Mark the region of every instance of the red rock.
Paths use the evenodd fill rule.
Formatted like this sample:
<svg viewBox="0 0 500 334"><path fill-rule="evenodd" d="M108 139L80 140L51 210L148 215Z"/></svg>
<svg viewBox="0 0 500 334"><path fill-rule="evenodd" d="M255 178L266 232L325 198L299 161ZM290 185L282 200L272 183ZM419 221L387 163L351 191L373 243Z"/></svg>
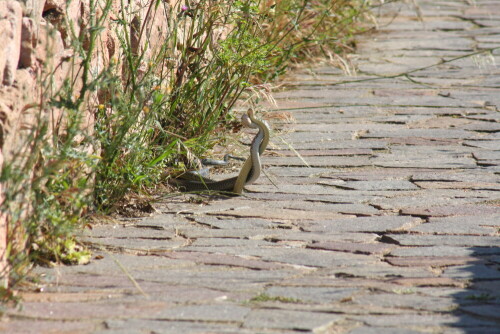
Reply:
<svg viewBox="0 0 500 334"><path fill-rule="evenodd" d="M6 214L0 213L0 287L7 288L8 282L8 274L7 251L7 219ZM0 148L0 168L2 167L3 161L3 154ZM2 183L0 185L0 202L3 201Z"/></svg>
<svg viewBox="0 0 500 334"><path fill-rule="evenodd" d="M22 20L22 24L21 45L19 63L19 67L25 68L33 66L36 60L34 56L34 49L36 45L37 40L34 32L35 30L35 25L34 20L24 17Z"/></svg>
<svg viewBox="0 0 500 334"><path fill-rule="evenodd" d="M0 52L0 79L3 84L9 86L14 83L16 71L19 61L21 40L22 22L22 6L16 1L0 1L0 31L2 32L0 35L0 44L2 47L2 52Z"/></svg>

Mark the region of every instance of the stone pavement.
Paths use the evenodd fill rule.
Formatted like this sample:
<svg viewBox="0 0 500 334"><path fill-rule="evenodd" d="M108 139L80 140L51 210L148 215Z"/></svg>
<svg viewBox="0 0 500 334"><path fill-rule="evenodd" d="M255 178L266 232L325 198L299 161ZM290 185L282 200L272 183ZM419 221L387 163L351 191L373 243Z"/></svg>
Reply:
<svg viewBox="0 0 500 334"><path fill-rule="evenodd" d="M346 333L499 333L500 315L500 50L461 58L481 49L500 47L500 1L441 1L416 1L418 8L399 3L385 6L380 12L378 33L361 36L353 61L358 69L357 77L349 77L333 67L319 67L296 74L289 83L288 89L275 95L281 109L270 112L269 117L291 112L297 121L291 125L275 119L274 126L280 130L264 159L269 178L263 177L243 197L211 200L182 196L158 204L159 213L149 218L96 225L87 238L97 249L91 265L36 270L42 274L43 292L24 293L23 310L13 311L0 325L0 331L11 333Z"/></svg>

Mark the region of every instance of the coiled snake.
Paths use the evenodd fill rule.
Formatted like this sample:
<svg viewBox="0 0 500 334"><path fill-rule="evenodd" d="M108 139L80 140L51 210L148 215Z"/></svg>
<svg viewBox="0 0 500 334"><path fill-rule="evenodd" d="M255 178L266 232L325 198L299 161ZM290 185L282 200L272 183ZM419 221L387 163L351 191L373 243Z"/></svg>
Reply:
<svg viewBox="0 0 500 334"><path fill-rule="evenodd" d="M270 134L270 129L266 122L256 119L251 108L242 117L242 123L251 128L258 128L259 131L252 141L250 151L250 157L246 159L238 176L218 181L199 175L192 176L188 179L182 178L170 179L170 183L176 186L181 190L188 191L199 191L208 190L224 192L230 192L236 194L241 194L245 185L253 183L260 176L261 166L261 161L260 156L265 150L269 142Z"/></svg>

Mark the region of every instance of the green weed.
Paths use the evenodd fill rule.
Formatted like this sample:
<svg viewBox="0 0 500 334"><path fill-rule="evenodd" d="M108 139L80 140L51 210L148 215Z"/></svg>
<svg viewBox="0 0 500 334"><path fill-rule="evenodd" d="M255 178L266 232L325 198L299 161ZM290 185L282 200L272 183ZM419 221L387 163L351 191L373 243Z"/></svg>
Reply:
<svg viewBox="0 0 500 334"><path fill-rule="evenodd" d="M272 302L291 303L301 303L301 300L294 298L279 296L271 296L264 293L262 293L253 298L248 302L252 302L256 303L261 302L266 302L270 301Z"/></svg>
<svg viewBox="0 0 500 334"><path fill-rule="evenodd" d="M480 301L490 301L496 299L488 293L480 293L478 294L472 294L465 297L465 299L469 300Z"/></svg>

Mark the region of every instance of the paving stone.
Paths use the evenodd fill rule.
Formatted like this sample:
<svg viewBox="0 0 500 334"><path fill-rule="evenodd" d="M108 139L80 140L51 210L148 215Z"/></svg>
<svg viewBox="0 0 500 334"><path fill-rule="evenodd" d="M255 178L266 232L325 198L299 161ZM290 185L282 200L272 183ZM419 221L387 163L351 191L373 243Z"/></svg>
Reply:
<svg viewBox="0 0 500 334"><path fill-rule="evenodd" d="M342 266L339 268L329 268L328 273L337 277L352 277L378 279L388 279L396 277L418 278L423 277L433 278L433 275L426 268L420 267L395 267L383 262L384 264L374 261L362 263L360 261L356 262L352 262L350 266Z"/></svg>
<svg viewBox="0 0 500 334"><path fill-rule="evenodd" d="M49 293L57 292L74 293L81 293L91 290L95 292L102 292L107 293L112 296L124 293L134 293L139 291L137 289L126 275L102 275L82 272L75 274L66 274L59 277L50 273L44 278L44 282L47 284L43 289ZM78 297L74 300L78 301Z"/></svg>
<svg viewBox="0 0 500 334"><path fill-rule="evenodd" d="M317 205L316 201L312 198L305 201L304 205L309 207L308 211L316 211L313 215L315 217L315 221L321 218L317 214L320 209L330 212L329 218L333 219L337 217L342 218L344 217L339 215L348 215L367 216L376 215L380 212L377 209L369 205L363 204L348 204L326 203L322 205ZM295 205L291 205L290 208L296 210L300 210ZM324 203L321 200L317 202Z"/></svg>
<svg viewBox="0 0 500 334"><path fill-rule="evenodd" d="M104 225L97 226L93 226L91 230L87 230L85 234L94 238L116 238L125 239L123 238L132 239L150 239L165 240L170 240L175 239L175 235L174 231L165 229L161 226L153 225L149 225L141 223L125 226L121 225L106 226Z"/></svg>
<svg viewBox="0 0 500 334"><path fill-rule="evenodd" d="M256 293L264 288L265 285L278 282L295 274L293 268L278 270L255 270L239 267L204 265L200 264L194 268L176 268L160 273L156 270L134 272L133 276L141 285L153 285L155 289L159 286L167 284L174 285L190 285L202 288L207 288L222 292L233 294L240 293Z"/></svg>
<svg viewBox="0 0 500 334"><path fill-rule="evenodd" d="M410 215L428 217L432 216L435 217L450 216L455 215L468 216L476 214L487 215L487 216L496 215L500 214L500 206L480 205L464 205L456 206L450 205L452 206L437 206L430 208L412 208L402 210L402 214L406 215Z"/></svg>
<svg viewBox="0 0 500 334"><path fill-rule="evenodd" d="M472 42L470 39L462 38L449 38L445 40L415 39L407 40L401 38L396 40L377 40L377 49L387 51L404 49L405 50L420 50L431 49L468 51L472 51ZM451 26L456 26L462 24L455 22L447 22ZM363 47L358 51L363 52ZM404 24L412 25L407 22Z"/></svg>
<svg viewBox="0 0 500 334"><path fill-rule="evenodd" d="M484 281L476 281L469 285L469 289L465 291L455 294L455 296L467 299L477 304L477 302L484 302L486 299L490 302L498 302L500 299L500 291L498 288L499 280L488 280Z"/></svg>
<svg viewBox="0 0 500 334"><path fill-rule="evenodd" d="M45 268L36 267L33 271L35 275L43 275L48 282L73 282L78 285L86 286L94 283L98 287L107 285L112 286L112 280L116 279L116 285L123 286L133 287L129 279L124 274L123 267L129 271L154 270L160 269L165 270L178 267L185 267L194 266L195 262L164 258L156 256L147 257L136 255L141 252L132 252L132 254L113 254L106 252L93 252L94 258L86 265L84 273L81 266L58 266L56 272L47 271ZM99 281L95 283L96 277L99 277ZM81 275L81 280L78 279L78 275Z"/></svg>
<svg viewBox="0 0 500 334"><path fill-rule="evenodd" d="M444 182L435 181L431 182L414 182L418 187L426 189L470 189L485 190L489 190L500 191L500 184L496 183L462 182Z"/></svg>
<svg viewBox="0 0 500 334"><path fill-rule="evenodd" d="M265 170L271 175L279 177L303 177L308 178L312 177L316 175L320 175L323 173L327 173L332 170L328 168L314 167L309 168L297 167L282 168L278 167L270 167Z"/></svg>
<svg viewBox="0 0 500 334"><path fill-rule="evenodd" d="M80 302L82 303L90 301L94 301L116 299L123 299L127 294L123 292L97 291L73 292L60 291L48 291L44 289L42 292L26 292L19 294L22 298L23 302Z"/></svg>
<svg viewBox="0 0 500 334"><path fill-rule="evenodd" d="M396 145L416 146L425 147L438 147L447 146L455 144L459 144L460 140L458 139L448 139L417 137L397 137L393 138L386 138L387 144L393 147ZM416 153L415 156L419 156Z"/></svg>
<svg viewBox="0 0 500 334"><path fill-rule="evenodd" d="M333 232L305 233L301 231L293 230L286 230L284 231L279 231L272 235L265 237L266 240L270 240L274 242L285 241L289 240L294 241L302 241L311 243L340 242L374 243L380 237L373 233L354 233L331 231Z"/></svg>
<svg viewBox="0 0 500 334"><path fill-rule="evenodd" d="M467 286L467 282L463 280L455 279L448 277L405 277L403 278L395 278L390 280L390 282L404 286L416 287L458 287L463 288Z"/></svg>
<svg viewBox="0 0 500 334"><path fill-rule="evenodd" d="M331 183L333 182L323 181L319 182L319 184L332 185L342 189L353 190L373 191L384 190L394 191L403 190L416 190L420 188L412 183L408 181L400 180L386 180L384 181L350 181L335 185Z"/></svg>
<svg viewBox="0 0 500 334"><path fill-rule="evenodd" d="M150 333L167 334L190 333L196 334L217 333L225 334L230 333L234 334L239 333L251 333L240 328L238 324L216 324L207 322L187 321L150 320L140 319L131 319L127 320L110 320L105 322L106 329L95 333L103 334L116 333Z"/></svg>
<svg viewBox="0 0 500 334"><path fill-rule="evenodd" d="M479 334L497 334L499 329L493 326L494 327L476 327L456 328L448 328L444 329L443 334L466 334L470 333Z"/></svg>
<svg viewBox="0 0 500 334"><path fill-rule="evenodd" d="M221 219L211 216L203 216L199 217L194 217L194 219L197 223L205 225L215 229L247 229L250 227L260 229L268 229L279 228L285 225L281 222L277 221L272 221L265 219L259 219L257 218L241 220L237 219Z"/></svg>
<svg viewBox="0 0 500 334"><path fill-rule="evenodd" d="M395 288L399 288L400 286L381 280L376 280L358 277L351 277L347 276L343 277L332 275L327 276L328 272L324 272L325 270L321 269L300 277L291 277L281 281L279 286L320 287L340 287L338 288L350 287L357 288L361 290L366 289L378 289L381 291L385 290L390 291Z"/></svg>
<svg viewBox="0 0 500 334"><path fill-rule="evenodd" d="M428 222L412 228L409 230L411 231L423 233L442 234L464 234L487 235L495 235L500 227L500 215L490 216L482 217L478 220L477 216L464 216L452 217L430 218Z"/></svg>
<svg viewBox="0 0 500 334"><path fill-rule="evenodd" d="M478 138L477 135L471 133L464 130L454 129L423 129L417 128L415 129L405 129L405 131L374 131L369 133L363 134L362 138L386 138L409 137L420 137L424 138L447 139L469 139Z"/></svg>
<svg viewBox="0 0 500 334"><path fill-rule="evenodd" d="M337 133L345 131L353 132L356 131L394 130L397 126L393 124L364 123L344 124L328 124L321 123L317 124L295 124L290 126L297 132L332 132Z"/></svg>
<svg viewBox="0 0 500 334"><path fill-rule="evenodd" d="M148 238L140 238L136 239L132 238L82 238L82 240L97 245L95 246L101 247L105 245L106 248L118 249L132 251L140 251L145 252L161 250L168 250L177 248L185 244L187 242L179 238L176 240L166 240L156 239L153 237Z"/></svg>
<svg viewBox="0 0 500 334"><path fill-rule="evenodd" d="M374 140L366 139L353 141L349 140L328 140L310 142L298 140L296 141L284 143L277 143L276 148L280 149L289 150L290 146L297 150L310 150L314 148L320 150L347 149L351 148L372 149L377 149L379 150L387 148L387 142L382 138L380 139L372 139ZM354 133L349 133L349 138L353 138L352 137Z"/></svg>
<svg viewBox="0 0 500 334"><path fill-rule="evenodd" d="M489 123L498 122L500 121L500 115L496 112L494 113L490 113L482 115L471 115L467 116L468 119L484 121Z"/></svg>
<svg viewBox="0 0 500 334"><path fill-rule="evenodd" d="M500 196L499 192L478 190L473 192L468 192L463 190L443 189L434 189L432 190L423 190L416 192L397 192L395 196L375 197L369 200L369 203L380 209L387 210L391 210L400 209L402 214L407 215L407 214L420 217L438 216L446 216L453 215L451 212L452 208L463 207L469 207L474 205L474 203L483 203L487 201L498 199ZM449 214L442 209L447 207ZM468 215L464 211L462 215Z"/></svg>
<svg viewBox="0 0 500 334"><path fill-rule="evenodd" d="M125 318L133 316L140 317L144 317L156 313L169 306L165 303L156 301L136 300L137 301L124 303L115 301L110 303L98 302L88 302L84 303L72 302L56 302L46 303L40 302L24 303L22 311L8 311L8 315L14 315L39 320L59 320L70 321L90 319L94 320L112 318Z"/></svg>
<svg viewBox="0 0 500 334"><path fill-rule="evenodd" d="M236 322L240 323L243 322L252 309L233 304L208 304L206 305L192 305L166 308L159 312L152 313L149 317L156 319L168 320L197 321L226 322Z"/></svg>
<svg viewBox="0 0 500 334"><path fill-rule="evenodd" d="M436 326L465 327L474 327L478 326L493 327L494 325L493 321L480 320L470 316L447 314L405 314L403 315L391 315L369 316L361 316L351 317L355 320L361 321L371 326L383 326L392 327L399 326L403 323L405 327L414 327L427 328Z"/></svg>
<svg viewBox="0 0 500 334"><path fill-rule="evenodd" d="M444 298L452 298L460 305L466 305L477 304L470 296L474 294L474 290L470 287L476 283L469 284L467 289L452 288L448 288L444 289L439 287L417 287L406 289L402 289L394 291L395 292L405 294L417 294L423 296L428 296ZM465 302L466 296L469 297L469 302Z"/></svg>
<svg viewBox="0 0 500 334"><path fill-rule="evenodd" d="M470 30L476 28L473 23L457 19L458 18L442 17L427 17L423 18L423 21L414 20L403 17L394 18L393 16L388 16L384 19L391 21L390 25L382 29L383 32L386 29L400 31L424 31L428 33L436 31L453 31ZM450 9L455 9L460 4L456 3L452 3ZM431 8L428 10L434 10L434 14L436 14L436 8ZM445 2L442 3L446 6Z"/></svg>
<svg viewBox="0 0 500 334"><path fill-rule="evenodd" d="M174 252L163 255L170 258L186 260L185 259L191 260L197 263L201 263L211 265L220 265L236 267L240 267L261 270L280 269L284 267L282 265L261 261L259 260L247 259L240 257L221 254L213 254L198 252Z"/></svg>
<svg viewBox="0 0 500 334"><path fill-rule="evenodd" d="M353 298L353 302L361 306L369 305L372 306L379 306L383 308L401 308L415 310L422 310L440 312L446 312L452 310L459 305L451 298L445 298L422 296L415 294L410 292L400 294L396 293L380 293L357 296Z"/></svg>
<svg viewBox="0 0 500 334"><path fill-rule="evenodd" d="M342 98L346 96L346 91L343 89L328 89L328 87L323 86L317 89L311 90L303 89L300 86L292 90L287 90L274 93L273 97L277 100L282 99L328 99L332 98L337 99ZM365 93L361 90L357 90L355 91L351 91L349 92L353 98L361 98Z"/></svg>
<svg viewBox="0 0 500 334"><path fill-rule="evenodd" d="M330 170L317 175L323 178L341 179L347 181L384 181L407 180L413 179L415 175L431 173L435 174L444 172L440 169L414 168L371 168L367 169Z"/></svg>
<svg viewBox="0 0 500 334"><path fill-rule="evenodd" d="M294 132L281 136L283 140L290 145L295 148L295 143L301 142L302 143L310 143L321 142L334 141L347 140L351 139L352 135L353 134L349 131L338 133L320 133L310 132L306 134Z"/></svg>
<svg viewBox="0 0 500 334"><path fill-rule="evenodd" d="M309 267L320 267L324 268L333 267L343 267L349 265L354 265L356 264L365 265L370 262L365 255L342 253L337 253L318 250L304 249L297 249L287 248L289 249L276 250L267 254L262 254L262 259L269 261L273 261L278 262Z"/></svg>
<svg viewBox="0 0 500 334"><path fill-rule="evenodd" d="M276 206L272 201L267 201L268 207L270 210L274 207L283 207L284 209L288 209L308 211L313 211L313 215L318 219L321 219L317 217L320 212L328 212L340 214L345 214L374 215L379 213L378 210L368 205L358 204L352 204L348 205L344 204L327 203L319 201L315 201L306 199L302 202L292 201L287 202L285 201L275 202Z"/></svg>
<svg viewBox="0 0 500 334"><path fill-rule="evenodd" d="M484 182L484 183L500 181L500 177L491 173L483 172L479 172L475 170L471 171L460 170L454 171L443 171L438 170L430 172L421 171L417 171L411 175L411 180L414 182L450 182L453 186L454 182L467 182L471 183L476 182Z"/></svg>
<svg viewBox="0 0 500 334"><path fill-rule="evenodd" d="M341 214L329 211L306 211L298 209L278 208L274 208L271 210L252 208L242 208L242 209L220 212L213 214L220 216L237 217L245 219L248 218L263 218L283 220L306 220L325 219L339 217Z"/></svg>
<svg viewBox="0 0 500 334"><path fill-rule="evenodd" d="M342 300L349 297L359 290L352 288L317 287L272 287L265 290L265 294L275 298L281 297L301 303L331 303Z"/></svg>
<svg viewBox="0 0 500 334"><path fill-rule="evenodd" d="M459 256L437 256L433 257L423 256L407 256L405 257L386 257L385 260L392 265L405 267L426 266L438 267L449 266L462 265L470 263L476 263L480 261L475 257Z"/></svg>
<svg viewBox="0 0 500 334"><path fill-rule="evenodd" d="M500 166L500 160L478 160L477 163L478 166L485 167L496 166Z"/></svg>
<svg viewBox="0 0 500 334"><path fill-rule="evenodd" d="M496 132L500 131L500 125L499 123L489 122L482 122L480 123L475 123L462 127L463 129L471 131L484 132ZM499 154L500 153L496 153L496 157L498 158Z"/></svg>
<svg viewBox="0 0 500 334"><path fill-rule="evenodd" d="M185 214L196 214L194 215L205 214L219 216L247 218L264 218L272 220L301 220L324 219L333 218L340 215L335 211L340 206L334 204L318 202L300 201L268 201L262 202L248 202L244 205L238 205L234 203L228 206L222 205L220 206L216 205L203 208L195 208L192 210L185 210ZM362 211L369 214L377 213L377 210L371 207L363 206ZM252 227L250 222L248 227ZM359 205L358 210L360 209L361 205Z"/></svg>
<svg viewBox="0 0 500 334"><path fill-rule="evenodd" d="M482 280L491 280L493 279L500 280L500 271L496 268L481 264L482 263L474 263L469 265L450 267L445 269L442 275L444 277L449 277L461 279Z"/></svg>
<svg viewBox="0 0 500 334"><path fill-rule="evenodd" d="M317 149L311 150L307 150L301 149L294 152L287 150L280 152L279 151L279 155L284 156L296 156L298 152L298 154L303 157L314 156L346 156L369 155L373 155L373 149L358 148L358 149L355 148L351 149L337 149L321 150Z"/></svg>
<svg viewBox="0 0 500 334"><path fill-rule="evenodd" d="M54 328L57 328L57 333L94 333L97 329L101 327L101 322L97 320L91 321L57 321L59 322L41 320L23 319L8 319L10 320L0 322L0 331L4 333L21 334L44 334L55 333Z"/></svg>
<svg viewBox="0 0 500 334"><path fill-rule="evenodd" d="M381 254L381 255L389 253L396 246L380 243L356 243L334 242L319 242L306 245L308 248L317 249L329 250L333 251L348 252L358 254Z"/></svg>
<svg viewBox="0 0 500 334"><path fill-rule="evenodd" d="M303 160L296 156L289 157L270 157L266 158L265 162L267 165L278 166L301 166L322 167L326 166L333 167L357 167L370 166L369 157L363 156L346 157L330 156L310 156L306 158ZM304 162L304 160L307 162L307 166Z"/></svg>
<svg viewBox="0 0 500 334"><path fill-rule="evenodd" d="M381 333L390 334L418 334L423 333L420 331L409 329L402 328L401 326L393 327L384 327L362 326L356 328L349 332L349 334L377 334Z"/></svg>
<svg viewBox="0 0 500 334"><path fill-rule="evenodd" d="M490 247L498 245L500 241L500 237L490 236L466 236L444 235L417 235L389 234L388 236L396 241L401 245L406 246L441 246L445 245L450 246L477 247Z"/></svg>
<svg viewBox="0 0 500 334"><path fill-rule="evenodd" d="M191 251L196 249L198 247L213 247L215 252L217 251L216 247L236 247L240 248L263 247L269 247L273 245L270 242L262 240L252 240L237 238L198 238L192 242L191 246L183 248L185 250Z"/></svg>
<svg viewBox="0 0 500 334"><path fill-rule="evenodd" d="M340 205L337 209L339 213L351 213L354 215L361 209L360 217L361 213L365 211L364 209L372 210L374 207L366 208L370 205L364 204L354 204L366 201L367 196L358 192L349 192L332 189L329 189L329 194L313 194L307 195L307 200L313 202L319 202L330 203ZM280 192L276 192L277 188L273 186L274 191L260 192L262 190L272 188L268 185L262 186L258 185L259 192L255 192L246 194L247 197L251 199L262 200L301 200L305 198L304 194L298 193ZM279 190L283 189L282 188L281 184L278 189ZM290 185L284 188L291 189ZM256 191L256 186L251 190ZM312 187L310 184L306 187ZM298 192L305 190L303 189Z"/></svg>
<svg viewBox="0 0 500 334"><path fill-rule="evenodd" d="M368 217L345 218L332 220L308 222L300 223L301 228L306 231L315 232L369 232L373 233L382 232L407 230L421 222L420 218L399 216L374 216Z"/></svg>
<svg viewBox="0 0 500 334"><path fill-rule="evenodd" d="M422 247L400 247L391 251L391 255L400 257L405 256L475 256L496 255L500 254L500 249L492 245L489 247L465 247L443 246L438 245L429 247L426 246Z"/></svg>
<svg viewBox="0 0 500 334"><path fill-rule="evenodd" d="M344 193L345 196L345 191L341 192L331 187L324 186L318 185L300 185L280 184L275 185L250 185L251 189L255 192L274 193L290 193L304 195L331 195L339 193L340 194Z"/></svg>
<svg viewBox="0 0 500 334"><path fill-rule="evenodd" d="M476 147L484 149L489 149L493 150L498 151L499 144L498 141L490 140L492 141L464 141L464 145L470 146L472 147Z"/></svg>
<svg viewBox="0 0 500 334"><path fill-rule="evenodd" d="M479 152L474 152L473 155L475 159L480 160L500 160L500 151L481 151Z"/></svg>
<svg viewBox="0 0 500 334"><path fill-rule="evenodd" d="M475 160L467 157L459 158L448 156L426 156L416 156L405 154L394 154L392 155L379 155L373 158L372 162L375 166L391 168L420 168L453 169L469 169L477 167Z"/></svg>
<svg viewBox="0 0 500 334"><path fill-rule="evenodd" d="M316 328L324 327L342 319L340 315L315 312L306 312L286 310L263 310L253 310L245 320L243 327L246 328L264 329L291 329L301 331L312 331Z"/></svg>
<svg viewBox="0 0 500 334"><path fill-rule="evenodd" d="M461 310L469 314L471 314L497 321L500 320L500 305L491 305L485 304L487 305L477 305L461 306L460 309Z"/></svg>

